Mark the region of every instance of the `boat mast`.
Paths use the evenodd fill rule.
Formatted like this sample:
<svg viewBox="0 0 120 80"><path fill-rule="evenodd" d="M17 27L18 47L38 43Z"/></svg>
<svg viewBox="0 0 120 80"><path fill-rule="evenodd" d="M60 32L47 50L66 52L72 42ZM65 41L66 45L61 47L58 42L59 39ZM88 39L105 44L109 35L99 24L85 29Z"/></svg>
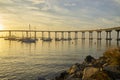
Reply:
<svg viewBox="0 0 120 80"><path fill-rule="evenodd" d="M30 23L29 25L29 32L31 30ZM31 37L31 31L30 33L30 39Z"/></svg>

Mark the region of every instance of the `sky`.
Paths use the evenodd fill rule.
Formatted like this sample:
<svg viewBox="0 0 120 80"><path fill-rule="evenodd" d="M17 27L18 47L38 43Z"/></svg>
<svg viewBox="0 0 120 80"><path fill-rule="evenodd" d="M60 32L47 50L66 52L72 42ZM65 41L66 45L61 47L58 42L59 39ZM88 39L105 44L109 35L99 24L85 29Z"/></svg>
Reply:
<svg viewBox="0 0 120 80"><path fill-rule="evenodd" d="M30 23L32 29L47 30L72 30L91 29L96 29L113 27L120 26L120 0L0 0L0 29L4 28L5 29L28 29Z"/></svg>

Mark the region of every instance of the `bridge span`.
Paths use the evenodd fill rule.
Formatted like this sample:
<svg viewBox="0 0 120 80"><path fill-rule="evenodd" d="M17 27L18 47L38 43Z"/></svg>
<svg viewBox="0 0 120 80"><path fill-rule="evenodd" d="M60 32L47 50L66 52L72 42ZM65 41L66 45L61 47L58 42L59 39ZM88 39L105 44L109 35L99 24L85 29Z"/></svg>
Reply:
<svg viewBox="0 0 120 80"><path fill-rule="evenodd" d="M26 33L26 37L28 37L28 35L30 32L34 32L34 38L36 38L36 34L40 32L42 33L42 38L46 37L44 36L44 32L48 32L48 38L52 38L51 37L50 33L53 32L55 33L55 39L59 37L56 35L59 33L61 33L61 39L64 39L64 34L67 33L68 33L68 40L71 40L71 33L72 33L76 34L74 35L74 39L78 39L78 33L82 33L81 37L82 36L81 40L82 39L85 39L86 38L85 35L86 32L89 32L89 39L92 40L93 38L93 32L96 32L97 34L97 40L101 40L102 38L101 34L104 30L106 33L106 40L112 40L111 33L112 31L116 31L117 33L116 38L117 36L117 40L120 40L120 33L119 35L120 31L120 27L114 27L110 28L101 29L87 30L69 30L67 31L63 30L59 31L61 30L56 31L52 30L0 30L0 34L2 32L8 32L10 37L11 35L12 37L11 33L14 32L21 32L22 34L22 36L24 36L23 33L24 31Z"/></svg>

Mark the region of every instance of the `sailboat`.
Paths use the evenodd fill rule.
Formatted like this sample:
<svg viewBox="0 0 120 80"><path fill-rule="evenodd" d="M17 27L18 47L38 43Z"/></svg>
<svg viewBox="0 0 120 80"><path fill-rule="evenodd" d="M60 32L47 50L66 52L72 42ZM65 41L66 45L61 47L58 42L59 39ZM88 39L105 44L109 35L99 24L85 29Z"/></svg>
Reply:
<svg viewBox="0 0 120 80"><path fill-rule="evenodd" d="M14 35L8 35L10 36L6 36L4 39L4 40L8 40L15 41L17 40L17 37ZM16 34L16 33L15 32L15 34Z"/></svg>
<svg viewBox="0 0 120 80"><path fill-rule="evenodd" d="M28 37L20 39L21 42L30 43L35 43L37 39L35 39L31 38L31 34L30 32L30 37ZM29 31L30 29L30 23L29 25Z"/></svg>
<svg viewBox="0 0 120 80"><path fill-rule="evenodd" d="M16 41L17 39L17 37L13 35L14 36L9 36L3 39L6 40L11 40Z"/></svg>
<svg viewBox="0 0 120 80"><path fill-rule="evenodd" d="M22 42L31 43L35 43L37 41L35 39L29 38L25 38L21 39Z"/></svg>
<svg viewBox="0 0 120 80"><path fill-rule="evenodd" d="M52 39L50 38L44 38L41 40L46 41L52 41Z"/></svg>
<svg viewBox="0 0 120 80"><path fill-rule="evenodd" d="M61 41L61 39L57 38L55 38L55 41Z"/></svg>

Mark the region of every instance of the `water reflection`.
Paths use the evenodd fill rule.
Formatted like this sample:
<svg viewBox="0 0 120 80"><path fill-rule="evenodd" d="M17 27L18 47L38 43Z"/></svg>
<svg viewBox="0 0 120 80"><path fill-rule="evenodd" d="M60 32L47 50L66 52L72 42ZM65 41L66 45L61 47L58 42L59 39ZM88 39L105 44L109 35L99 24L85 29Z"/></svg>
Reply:
<svg viewBox="0 0 120 80"><path fill-rule="evenodd" d="M102 42L101 44L101 40L97 40L97 48L101 48Z"/></svg>
<svg viewBox="0 0 120 80"><path fill-rule="evenodd" d="M117 46L120 46L119 43L120 45L120 41L118 39L117 42Z"/></svg>
<svg viewBox="0 0 120 80"><path fill-rule="evenodd" d="M89 40L89 47L91 48L93 45L93 40Z"/></svg>
<svg viewBox="0 0 120 80"><path fill-rule="evenodd" d="M106 40L106 46L109 47L111 46L111 40Z"/></svg>
<svg viewBox="0 0 120 80"><path fill-rule="evenodd" d="M39 74L44 75L49 75L54 72L58 72L63 69L68 68L68 66L74 64L74 63L82 61L82 58L83 60L85 56L90 55L97 57L101 56L104 51L105 51L106 47L109 47L113 45L118 46L120 41L116 42L116 40L107 41L103 39L104 40L98 40L92 39L94 40L85 39L87 40L77 39L79 40L63 41L59 41L45 42L40 40L35 43L29 44L19 42L11 41L0 40L1 43L0 48L1 48L0 55L1 60L0 61L0 71L1 71L0 75L4 75L8 73L8 74L6 77L0 78L0 80L1 80L4 78L6 78L8 80L10 79L9 76L11 77L16 75L16 76L16 80L20 80L17 78L20 77L25 79L19 79L22 80L35 80L33 79L28 79L29 76L35 77L35 75L38 75L39 77ZM21 74L23 75L17 75L15 74L20 72L24 72L22 73ZM3 67L5 69L10 69L8 70L3 71ZM25 70L27 72L25 73L24 73ZM8 68L8 66L10 67L12 68ZM11 74L12 72L12 75L9 74ZM23 77L26 76L28 77ZM14 70L15 68L15 72ZM7 72L8 71L10 72Z"/></svg>
<svg viewBox="0 0 120 80"><path fill-rule="evenodd" d="M76 46L78 45L78 40L74 40L75 47Z"/></svg>
<svg viewBox="0 0 120 80"><path fill-rule="evenodd" d="M83 38L81 42L83 44L81 45L84 49L85 45L85 40Z"/></svg>
<svg viewBox="0 0 120 80"><path fill-rule="evenodd" d="M9 50L11 47L11 43L12 41L10 39L9 44Z"/></svg>
<svg viewBox="0 0 120 80"><path fill-rule="evenodd" d="M68 40L68 45L70 46L72 42L71 40Z"/></svg>
<svg viewBox="0 0 120 80"><path fill-rule="evenodd" d="M51 42L50 41L46 42L48 41L42 41L42 47L45 47L50 48L51 46L50 47Z"/></svg>
<svg viewBox="0 0 120 80"><path fill-rule="evenodd" d="M82 46L80 47L84 48L88 46L90 48L94 47L92 46L97 46L97 47L99 50L102 46L111 47L113 43L115 45L113 42L115 42L117 47L118 46L120 45L120 41L116 41L118 40L112 42L112 40L86 40L81 39L79 40L62 41L55 41L49 42L39 41L35 43L30 44L28 43L23 43L11 41L5 41L8 42L9 49L13 47L14 46L16 46L12 44L15 44L20 43L21 47L22 48L27 47L29 51L30 49L31 51L31 47L35 48L34 49L35 51L39 44L39 47L44 47L42 48L46 47L44 48L56 47L60 47L66 45L71 46L69 45L73 45L77 47L78 46ZM102 44L103 41L103 46Z"/></svg>

